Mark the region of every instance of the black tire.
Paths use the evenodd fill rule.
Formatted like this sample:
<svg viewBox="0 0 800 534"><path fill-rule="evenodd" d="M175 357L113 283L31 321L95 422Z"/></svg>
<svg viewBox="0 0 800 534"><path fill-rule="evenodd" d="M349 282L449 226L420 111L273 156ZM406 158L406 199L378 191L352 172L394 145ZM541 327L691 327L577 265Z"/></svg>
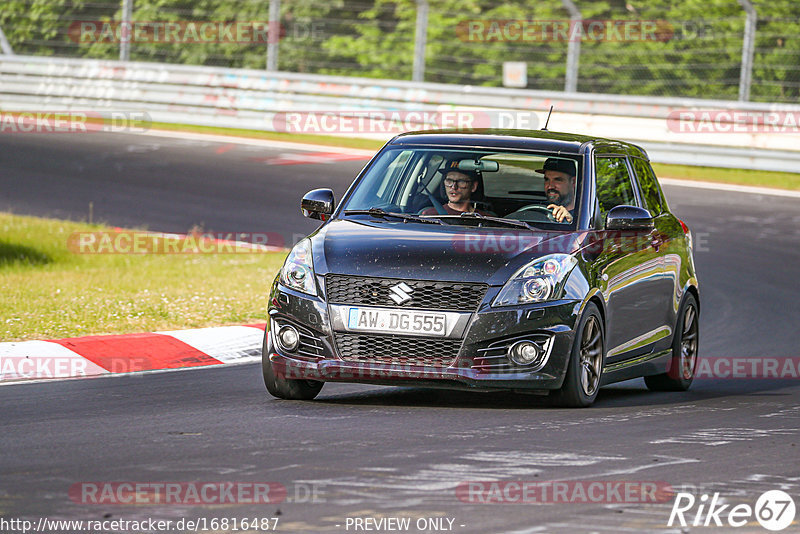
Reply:
<svg viewBox="0 0 800 534"><path fill-rule="evenodd" d="M271 342L268 332L265 332L264 341L262 347L262 369L265 386L269 393L275 397L288 400L311 400L315 398L323 387L324 382L299 379L288 379L275 371L269 356L272 351Z"/></svg>
<svg viewBox="0 0 800 534"><path fill-rule="evenodd" d="M564 382L560 390L553 392L552 397L556 405L567 407L587 407L594 403L599 391L603 365L605 360L604 328L602 319L596 305L590 302L586 306L576 329L576 333Z"/></svg>
<svg viewBox="0 0 800 534"><path fill-rule="evenodd" d="M699 332L699 318L697 301L690 292L683 301L677 320L674 332L672 348L672 356L666 373L644 377L645 383L650 390L657 391L687 391L692 384L698 364Z"/></svg>

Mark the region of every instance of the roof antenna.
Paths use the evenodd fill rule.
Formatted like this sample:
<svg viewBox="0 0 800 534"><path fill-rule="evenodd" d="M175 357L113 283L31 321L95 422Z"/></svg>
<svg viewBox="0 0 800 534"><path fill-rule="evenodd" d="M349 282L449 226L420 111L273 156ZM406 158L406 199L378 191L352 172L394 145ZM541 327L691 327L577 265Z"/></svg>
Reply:
<svg viewBox="0 0 800 534"><path fill-rule="evenodd" d="M552 112L553 108L552 104L548 113L545 126L541 129L544 131L548 131L547 127L549 123L550 116Z"/></svg>

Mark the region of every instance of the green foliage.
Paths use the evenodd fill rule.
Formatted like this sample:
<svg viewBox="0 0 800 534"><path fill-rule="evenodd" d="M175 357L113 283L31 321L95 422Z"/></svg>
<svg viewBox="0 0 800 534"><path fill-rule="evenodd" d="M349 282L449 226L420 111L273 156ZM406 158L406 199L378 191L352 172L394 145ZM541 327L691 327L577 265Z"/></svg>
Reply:
<svg viewBox="0 0 800 534"><path fill-rule="evenodd" d="M657 39L581 39L577 90L582 92L737 99L740 74L745 14L737 0L576 0L585 21L642 21L657 24ZM425 79L431 82L501 86L504 61L524 61L528 68L528 88L563 91L569 40L545 35L529 40L489 32L490 27L502 28L505 21L566 24L570 17L560 0L429 0ZM284 71L411 80L417 15L417 0L282 0L278 68ZM121 0L7 0L0 11L0 23L17 53L69 55L98 58L118 58L119 43L77 43L70 41L65 31L71 20L121 20ZM800 3L795 0L754 0L758 16L751 99L757 101L800 102ZM255 68L265 67L266 43L174 43L132 43L132 60ZM268 21L269 0L134 0L135 21ZM485 32L470 33L471 24L483 25Z"/></svg>
<svg viewBox="0 0 800 534"><path fill-rule="evenodd" d="M3 4L0 10L0 25L16 54L53 55L54 49L47 43L57 40L64 29L64 22L61 17L72 13L79 12L83 5L82 0L3 0Z"/></svg>

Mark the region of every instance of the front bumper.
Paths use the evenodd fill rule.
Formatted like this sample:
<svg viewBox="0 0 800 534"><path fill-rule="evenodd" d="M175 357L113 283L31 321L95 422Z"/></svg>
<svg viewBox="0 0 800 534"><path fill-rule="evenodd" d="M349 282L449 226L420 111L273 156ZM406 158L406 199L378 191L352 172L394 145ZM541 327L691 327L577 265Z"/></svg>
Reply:
<svg viewBox="0 0 800 534"><path fill-rule="evenodd" d="M418 365L414 363L386 363L386 358L373 361L345 361L338 348L336 335L344 333L333 330L329 306L321 299L293 291L275 283L270 297L269 358L276 373L290 379L304 379L402 386L418 386L466 389L543 391L561 388L571 350L581 302L573 299L514 307L494 308L488 306L500 288L490 288L478 310L471 314L457 352L449 365L440 366ZM532 370L510 364L504 365L502 369L488 369L480 364L489 347L496 347L532 336L551 339L546 362L539 370ZM307 345L292 353L280 349L274 338L273 332L275 323L292 325L298 328Z"/></svg>

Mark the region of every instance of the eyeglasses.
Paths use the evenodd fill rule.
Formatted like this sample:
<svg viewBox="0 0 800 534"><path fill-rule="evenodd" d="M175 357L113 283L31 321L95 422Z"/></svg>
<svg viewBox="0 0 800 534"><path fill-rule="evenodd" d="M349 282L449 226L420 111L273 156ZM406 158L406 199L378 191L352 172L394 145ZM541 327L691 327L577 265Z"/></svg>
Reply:
<svg viewBox="0 0 800 534"><path fill-rule="evenodd" d="M472 180L468 180L460 179L456 180L448 178L444 178L444 185L447 187L453 187L455 184L459 188L467 188L472 184Z"/></svg>

